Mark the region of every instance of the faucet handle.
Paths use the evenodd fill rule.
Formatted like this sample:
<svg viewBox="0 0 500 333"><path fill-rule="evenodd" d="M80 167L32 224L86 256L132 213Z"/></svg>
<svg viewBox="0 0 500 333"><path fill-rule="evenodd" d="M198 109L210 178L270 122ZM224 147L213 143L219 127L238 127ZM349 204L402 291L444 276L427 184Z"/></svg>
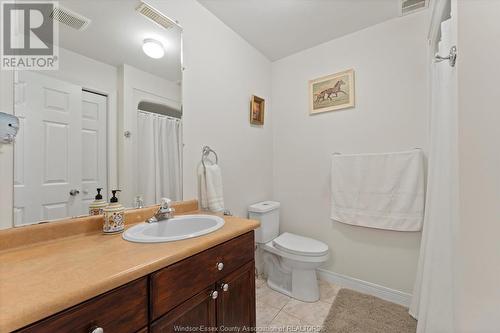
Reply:
<svg viewBox="0 0 500 333"><path fill-rule="evenodd" d="M170 203L171 205L172 200L168 198L162 198L161 201L161 208L166 209L170 208Z"/></svg>

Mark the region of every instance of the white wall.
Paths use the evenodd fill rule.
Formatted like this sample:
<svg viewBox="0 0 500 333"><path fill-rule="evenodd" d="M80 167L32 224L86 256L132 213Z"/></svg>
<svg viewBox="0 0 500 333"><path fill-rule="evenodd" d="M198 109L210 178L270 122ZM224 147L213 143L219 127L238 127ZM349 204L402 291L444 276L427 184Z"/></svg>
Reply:
<svg viewBox="0 0 500 333"><path fill-rule="evenodd" d="M460 271L458 302L458 317L460 332L477 332L486 333L499 331L500 301L500 171L500 126L499 86L500 68L497 55L500 51L500 22L497 17L500 12L500 2L485 0L470 1L460 0L458 4L458 60L459 94L460 204L461 221L458 259Z"/></svg>
<svg viewBox="0 0 500 333"><path fill-rule="evenodd" d="M412 149L416 147L427 148L428 123L427 28L427 12L389 21L320 45L275 62L272 67L272 78L274 149L274 199L282 203L281 229L316 238L328 244L332 255L325 268L334 272L374 283L404 292L411 292L414 281L419 248L420 233L385 231L352 226L330 221L329 216L329 177L331 153L383 152ZM356 108L308 116L308 80L341 71L354 67L356 88Z"/></svg>
<svg viewBox="0 0 500 333"><path fill-rule="evenodd" d="M59 69L56 71L39 71L40 73L75 84L79 85L85 88L107 93L116 92L117 88L117 68L63 48L59 48Z"/></svg>
<svg viewBox="0 0 500 333"><path fill-rule="evenodd" d="M245 217L248 204L262 200L272 198L272 144L270 99L271 91L271 63L260 53L198 3L193 0L177 0L169 1L153 0L149 3L168 16L179 21L183 28L184 64L186 68L183 74L183 97L184 167L184 199L197 198L197 184L196 169L201 157L201 147L207 144L217 151L223 172L224 193L226 206L234 213ZM249 123L249 102L252 94L266 98L267 105L265 125L261 127L252 127Z"/></svg>

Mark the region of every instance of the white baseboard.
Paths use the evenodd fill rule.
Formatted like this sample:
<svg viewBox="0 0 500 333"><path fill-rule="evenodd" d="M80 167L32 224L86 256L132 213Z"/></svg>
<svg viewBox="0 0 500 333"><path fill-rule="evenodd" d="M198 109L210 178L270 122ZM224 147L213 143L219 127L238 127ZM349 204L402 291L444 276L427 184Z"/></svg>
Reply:
<svg viewBox="0 0 500 333"><path fill-rule="evenodd" d="M342 287L348 288L356 291L375 296L388 301L408 307L410 305L412 294L407 293L389 288L369 282L358 279L319 268L317 270L319 279L336 284Z"/></svg>

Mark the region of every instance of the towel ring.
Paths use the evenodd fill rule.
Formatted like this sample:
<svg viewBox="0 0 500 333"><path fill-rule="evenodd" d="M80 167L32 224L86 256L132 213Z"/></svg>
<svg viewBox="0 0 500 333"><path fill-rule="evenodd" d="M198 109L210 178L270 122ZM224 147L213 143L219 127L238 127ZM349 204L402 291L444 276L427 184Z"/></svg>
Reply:
<svg viewBox="0 0 500 333"><path fill-rule="evenodd" d="M205 159L209 156L210 153L213 153L215 156L215 164L218 164L218 156L216 152L208 146L204 146L202 149L202 159L201 161L204 168L206 167L205 163Z"/></svg>

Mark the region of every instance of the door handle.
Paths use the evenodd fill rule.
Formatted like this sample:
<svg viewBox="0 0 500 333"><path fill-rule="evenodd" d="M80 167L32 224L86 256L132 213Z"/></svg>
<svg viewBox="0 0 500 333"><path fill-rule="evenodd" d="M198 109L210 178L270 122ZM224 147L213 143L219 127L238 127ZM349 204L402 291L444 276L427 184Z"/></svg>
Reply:
<svg viewBox="0 0 500 333"><path fill-rule="evenodd" d="M72 191L71 189L69 193L71 196L75 196L79 194L80 192L80 191L76 189L72 189Z"/></svg>

